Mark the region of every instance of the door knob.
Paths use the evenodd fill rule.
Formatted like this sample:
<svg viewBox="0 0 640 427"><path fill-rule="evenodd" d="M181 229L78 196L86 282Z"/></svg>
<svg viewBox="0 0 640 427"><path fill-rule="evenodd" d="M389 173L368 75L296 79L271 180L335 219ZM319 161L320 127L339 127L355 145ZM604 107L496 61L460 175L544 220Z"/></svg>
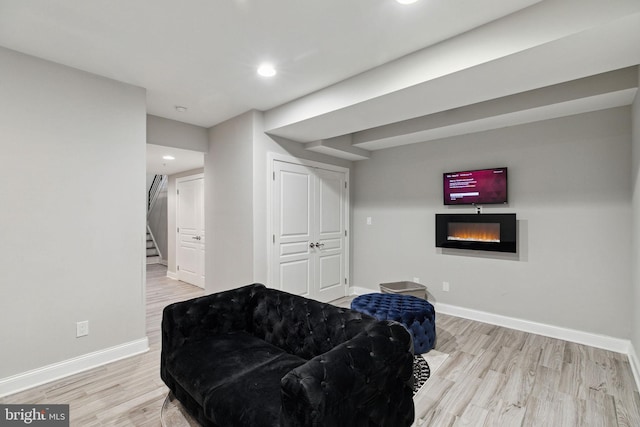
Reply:
<svg viewBox="0 0 640 427"><path fill-rule="evenodd" d="M314 248L315 246L315 245L312 241L309 245L310 248Z"/></svg>
<svg viewBox="0 0 640 427"><path fill-rule="evenodd" d="M316 247L320 248L324 246L324 243L322 243L316 242Z"/></svg>

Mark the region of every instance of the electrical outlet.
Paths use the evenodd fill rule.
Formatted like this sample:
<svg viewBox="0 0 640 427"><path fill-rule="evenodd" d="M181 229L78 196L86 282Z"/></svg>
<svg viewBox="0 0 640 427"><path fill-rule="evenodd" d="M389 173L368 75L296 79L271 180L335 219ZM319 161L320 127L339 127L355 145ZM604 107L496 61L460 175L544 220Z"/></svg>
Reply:
<svg viewBox="0 0 640 427"><path fill-rule="evenodd" d="M80 321L76 323L76 337L79 338L77 337L87 336L89 333L89 321L87 320L85 321Z"/></svg>
<svg viewBox="0 0 640 427"><path fill-rule="evenodd" d="M445 292L449 292L450 290L450 286L449 282L445 282L447 281L443 282L443 291Z"/></svg>
<svg viewBox="0 0 640 427"><path fill-rule="evenodd" d="M372 225L372 217L367 217L366 220L366 224L368 225Z"/></svg>
<svg viewBox="0 0 640 427"><path fill-rule="evenodd" d="M414 277L413 280L413 282L417 283L421 283L420 280L420 278L418 277Z"/></svg>

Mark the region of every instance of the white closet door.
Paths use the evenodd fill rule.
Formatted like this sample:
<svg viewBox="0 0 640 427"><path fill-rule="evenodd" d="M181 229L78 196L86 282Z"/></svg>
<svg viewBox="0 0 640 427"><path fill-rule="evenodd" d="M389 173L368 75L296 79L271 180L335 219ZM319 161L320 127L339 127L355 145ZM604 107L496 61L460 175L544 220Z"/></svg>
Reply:
<svg viewBox="0 0 640 427"><path fill-rule="evenodd" d="M315 284L316 298L323 301L331 301L345 296L346 275L345 268L345 222L346 178L344 173L332 171L316 169L316 218L315 229L316 240L315 253L317 257L316 266Z"/></svg>
<svg viewBox="0 0 640 427"><path fill-rule="evenodd" d="M288 292L323 301L330 301L346 295L345 241L346 207L346 173L338 172L278 161L274 161L273 201L273 235L272 286Z"/></svg>

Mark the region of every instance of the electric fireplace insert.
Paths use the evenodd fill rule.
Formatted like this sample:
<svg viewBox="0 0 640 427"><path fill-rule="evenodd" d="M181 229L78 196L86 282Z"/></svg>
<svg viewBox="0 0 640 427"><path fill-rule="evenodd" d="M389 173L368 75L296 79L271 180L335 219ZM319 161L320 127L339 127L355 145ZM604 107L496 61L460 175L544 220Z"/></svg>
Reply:
<svg viewBox="0 0 640 427"><path fill-rule="evenodd" d="M436 214L436 247L447 248L505 252L517 253L517 247L516 214Z"/></svg>

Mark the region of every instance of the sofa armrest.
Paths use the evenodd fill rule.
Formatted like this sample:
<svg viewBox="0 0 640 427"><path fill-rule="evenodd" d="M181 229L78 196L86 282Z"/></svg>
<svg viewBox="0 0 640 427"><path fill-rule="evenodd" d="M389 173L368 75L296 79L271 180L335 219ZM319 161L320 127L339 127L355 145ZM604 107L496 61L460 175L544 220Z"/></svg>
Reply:
<svg viewBox="0 0 640 427"><path fill-rule="evenodd" d="M174 350L189 342L199 340L207 336L212 336L234 331L248 330L252 313L252 297L259 291L266 288L261 284L251 284L243 287L172 304L164 308L161 328L162 342L161 365L161 374L166 383L165 373L167 360Z"/></svg>
<svg viewBox="0 0 640 427"><path fill-rule="evenodd" d="M297 426L410 426L414 420L413 391L413 346L410 334L402 325L391 321L377 322L357 336L314 358L285 375L281 381L282 403L282 425L290 427Z"/></svg>

